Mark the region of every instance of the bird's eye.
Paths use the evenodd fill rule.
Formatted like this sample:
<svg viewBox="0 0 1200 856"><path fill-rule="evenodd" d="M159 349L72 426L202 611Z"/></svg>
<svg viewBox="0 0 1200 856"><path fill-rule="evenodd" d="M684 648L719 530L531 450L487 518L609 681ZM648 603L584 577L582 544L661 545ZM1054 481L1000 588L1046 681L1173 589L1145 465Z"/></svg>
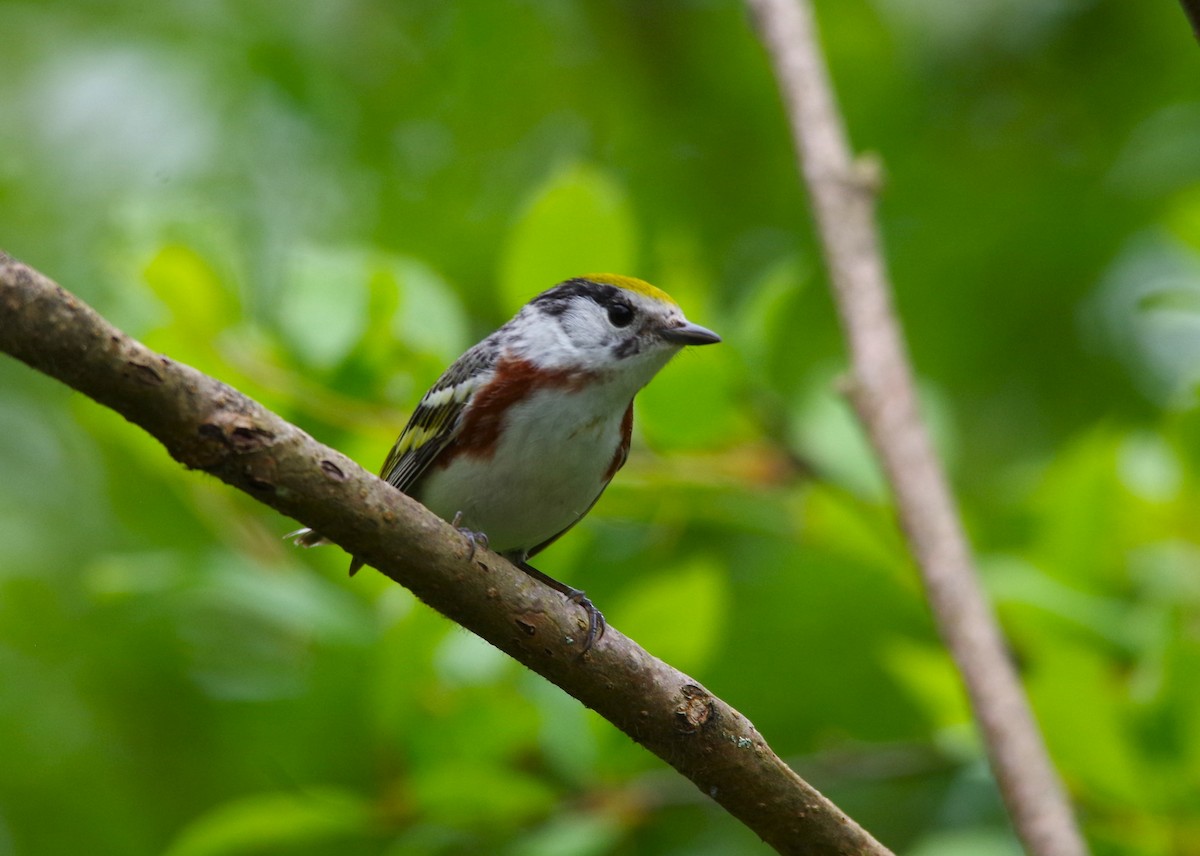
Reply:
<svg viewBox="0 0 1200 856"><path fill-rule="evenodd" d="M627 327L632 321L634 317L633 309L627 304L622 302L610 304L607 311L609 320L614 326L620 328Z"/></svg>

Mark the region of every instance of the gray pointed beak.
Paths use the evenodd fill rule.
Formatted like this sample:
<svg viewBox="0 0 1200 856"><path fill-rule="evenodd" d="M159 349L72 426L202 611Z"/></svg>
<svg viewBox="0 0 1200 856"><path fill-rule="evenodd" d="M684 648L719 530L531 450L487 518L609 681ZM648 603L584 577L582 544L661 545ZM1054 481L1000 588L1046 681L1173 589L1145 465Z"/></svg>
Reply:
<svg viewBox="0 0 1200 856"><path fill-rule="evenodd" d="M670 342L682 345L702 345L722 342L721 336L706 328L690 322L684 322L682 325L662 330L662 337Z"/></svg>

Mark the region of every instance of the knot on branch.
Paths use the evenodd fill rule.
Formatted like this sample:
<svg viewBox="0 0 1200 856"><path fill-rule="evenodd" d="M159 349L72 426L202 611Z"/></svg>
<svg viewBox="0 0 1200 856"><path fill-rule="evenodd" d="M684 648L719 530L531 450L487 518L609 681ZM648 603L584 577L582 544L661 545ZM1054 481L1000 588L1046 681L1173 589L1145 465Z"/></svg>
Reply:
<svg viewBox="0 0 1200 856"><path fill-rule="evenodd" d="M181 456L181 461L190 467L207 471L217 475L234 475L249 487L259 492L275 490L277 464L274 457L256 454L272 446L277 437L273 432L261 426L252 414L230 408L221 408L213 411L198 424L197 432L201 440Z"/></svg>
<svg viewBox="0 0 1200 856"><path fill-rule="evenodd" d="M322 459L319 465L321 470L330 478L335 481L341 482L346 481L347 477L346 473L334 462L327 459Z"/></svg>
<svg viewBox="0 0 1200 856"><path fill-rule="evenodd" d="M163 377L153 365L130 359L127 363L130 373L137 381L148 386L160 386L163 382ZM119 337L114 336L110 338L116 343L120 343Z"/></svg>
<svg viewBox="0 0 1200 856"><path fill-rule="evenodd" d="M707 724L714 717L716 712L711 695L704 688L694 684L687 684L681 689L682 700L675 710L676 728L682 734L694 734Z"/></svg>
<svg viewBox="0 0 1200 856"><path fill-rule="evenodd" d="M207 439L216 441L235 454L247 454L256 452L265 447L274 439L274 434L256 424L252 418L244 414L219 411L200 424L198 430L201 436Z"/></svg>
<svg viewBox="0 0 1200 856"><path fill-rule="evenodd" d="M861 192L876 198L883 190L886 183L886 169L882 158L877 152L864 152L857 156L851 164L851 170L852 184Z"/></svg>

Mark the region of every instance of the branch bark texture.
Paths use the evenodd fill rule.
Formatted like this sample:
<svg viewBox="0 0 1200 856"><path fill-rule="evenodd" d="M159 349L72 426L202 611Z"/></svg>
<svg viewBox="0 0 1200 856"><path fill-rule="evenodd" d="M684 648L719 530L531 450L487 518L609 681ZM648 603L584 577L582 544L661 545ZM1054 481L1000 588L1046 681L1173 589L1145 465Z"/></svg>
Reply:
<svg viewBox="0 0 1200 856"><path fill-rule="evenodd" d="M0 349L113 409L158 439L175 459L189 468L204 470L262 502L318 530L416 594L422 600L570 693L680 772L782 854L886 856L890 852L779 759L748 720L693 679L656 658L611 627L586 656L578 654L587 624L581 610L503 559L481 548L469 562L466 542L457 531L416 502L231 387L149 349L116 329L80 300L35 271L0 252Z"/></svg>
<svg viewBox="0 0 1200 856"><path fill-rule="evenodd" d="M1015 827L1028 852L1042 856L1077 856L1087 852L1059 778L1051 763L992 610L982 590L958 512L918 408L907 350L892 302L875 217L875 170L853 160L819 43L810 0L747 0L780 86L800 166L808 190L852 364L849 397L863 423L895 495L900 520L921 571L935 620L965 682L1000 789Z"/></svg>

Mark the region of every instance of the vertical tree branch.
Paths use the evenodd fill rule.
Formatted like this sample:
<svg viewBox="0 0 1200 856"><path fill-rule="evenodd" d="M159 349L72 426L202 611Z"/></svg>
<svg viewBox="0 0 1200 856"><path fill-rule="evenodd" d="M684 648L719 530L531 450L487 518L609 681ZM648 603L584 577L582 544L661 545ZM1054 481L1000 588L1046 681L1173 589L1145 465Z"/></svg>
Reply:
<svg viewBox="0 0 1200 856"><path fill-rule="evenodd" d="M854 163L819 47L809 0L747 0L781 89L801 169L808 188L837 306L852 358L850 396L890 482L906 537L919 565L937 625L963 677L1006 805L1027 851L1042 856L1076 856L1087 852L1060 782L1052 766L991 609L982 590L957 509L919 413L907 351L893 307L875 220L873 176L862 164Z"/></svg>

